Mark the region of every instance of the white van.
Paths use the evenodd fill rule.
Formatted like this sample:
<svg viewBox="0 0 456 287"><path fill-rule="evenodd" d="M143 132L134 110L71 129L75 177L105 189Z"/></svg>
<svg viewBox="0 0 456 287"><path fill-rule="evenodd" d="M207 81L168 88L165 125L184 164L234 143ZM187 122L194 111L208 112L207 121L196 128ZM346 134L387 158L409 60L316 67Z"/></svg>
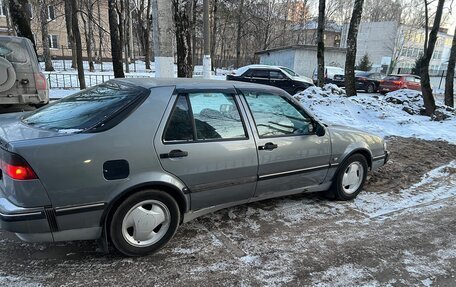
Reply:
<svg viewBox="0 0 456 287"><path fill-rule="evenodd" d="M345 72L343 68L332 66L325 66L325 71L324 76L325 80L325 84L330 83L336 84L338 86L344 86L344 76ZM317 84L318 78L317 73L318 75L317 68L315 68L313 74L312 80L313 80L315 84Z"/></svg>

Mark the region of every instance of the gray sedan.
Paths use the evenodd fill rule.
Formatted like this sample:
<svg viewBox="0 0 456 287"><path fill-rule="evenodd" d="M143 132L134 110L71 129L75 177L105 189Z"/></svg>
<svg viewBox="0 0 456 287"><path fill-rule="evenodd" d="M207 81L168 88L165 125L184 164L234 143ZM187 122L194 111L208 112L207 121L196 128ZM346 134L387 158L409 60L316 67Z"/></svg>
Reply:
<svg viewBox="0 0 456 287"><path fill-rule="evenodd" d="M152 253L168 242L174 235L179 225L201 215L228 207L269 198L306 192L323 192L334 199L347 200L355 198L362 189L368 171L384 165L388 157L384 141L380 137L344 126L328 126L318 121L292 97L278 88L237 82L211 81L176 79L125 79L110 81L70 96L30 113L0 116L0 228L15 233L23 240L31 242L79 240L99 240L107 250L111 245L126 256L137 256Z"/></svg>

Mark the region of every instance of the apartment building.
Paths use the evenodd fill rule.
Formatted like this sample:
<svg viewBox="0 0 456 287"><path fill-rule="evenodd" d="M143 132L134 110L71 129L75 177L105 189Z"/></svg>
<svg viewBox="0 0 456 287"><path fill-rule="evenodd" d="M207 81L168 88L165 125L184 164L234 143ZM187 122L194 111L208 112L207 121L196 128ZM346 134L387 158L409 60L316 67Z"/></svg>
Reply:
<svg viewBox="0 0 456 287"><path fill-rule="evenodd" d="M357 48L356 63L366 54L368 55L370 60L373 64L373 69L385 73L389 71L393 73L410 73L417 60L424 50L425 32L425 28L417 28L391 21L392 22L363 22L360 24L357 42ZM453 36L449 34L446 29L441 29L438 34L438 38L430 64L430 73L437 76L447 69L447 63L449 58L452 40ZM341 47L346 48L348 29L348 24L343 26L342 31Z"/></svg>
<svg viewBox="0 0 456 287"><path fill-rule="evenodd" d="M40 8L35 1L30 1L26 11L30 20L31 27L39 55L43 54L43 45L48 45L50 49L51 57L56 58L71 58L71 44L67 34L65 16L65 9L63 1L55 0L51 0L47 2L47 26L49 35L47 41L43 43L41 30L40 12ZM81 33L81 38L83 49L83 57L87 57L87 41L92 41L92 55L96 58L100 58L100 45L101 47L101 57L106 58L111 57L110 37L107 31L109 30L108 17L108 8L107 1L100 1L100 13L98 13L98 6L94 4L92 9L94 23L90 24L86 13L79 21L79 26ZM14 35L14 31L8 28L8 8L4 5L5 0L0 0L0 35ZM89 39L86 38L86 31L88 31L89 25L92 25L93 33L93 37Z"/></svg>

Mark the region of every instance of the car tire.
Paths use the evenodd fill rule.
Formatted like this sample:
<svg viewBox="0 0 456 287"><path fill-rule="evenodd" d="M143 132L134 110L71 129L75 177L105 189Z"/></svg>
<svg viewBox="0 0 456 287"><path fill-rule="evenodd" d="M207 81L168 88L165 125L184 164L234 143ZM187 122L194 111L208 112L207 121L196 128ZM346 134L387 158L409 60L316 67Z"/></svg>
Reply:
<svg viewBox="0 0 456 287"><path fill-rule="evenodd" d="M338 170L334 178L332 186L328 192L329 198L345 201L355 199L362 189L364 185L367 176L368 166L366 158L360 154L354 154L344 161Z"/></svg>
<svg viewBox="0 0 456 287"><path fill-rule="evenodd" d="M158 190L143 190L132 195L122 202L115 211L110 222L109 230L112 243L117 250L124 255L134 257L147 255L157 251L167 243L174 235L178 227L180 220L180 211L177 203L172 196L165 192Z"/></svg>
<svg viewBox="0 0 456 287"><path fill-rule="evenodd" d="M366 92L369 93L374 93L375 91L375 86L373 84L369 84L366 88Z"/></svg>

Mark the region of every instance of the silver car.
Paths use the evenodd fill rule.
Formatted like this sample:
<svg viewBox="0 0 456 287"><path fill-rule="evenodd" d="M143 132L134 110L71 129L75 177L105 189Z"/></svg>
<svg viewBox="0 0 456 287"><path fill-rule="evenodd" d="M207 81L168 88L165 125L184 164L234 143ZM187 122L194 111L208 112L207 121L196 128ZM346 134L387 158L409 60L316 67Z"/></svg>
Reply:
<svg viewBox="0 0 456 287"><path fill-rule="evenodd" d="M37 106L43 106L49 102L49 92L45 76L42 72L35 53L32 42L27 38L11 36L0 36L0 105L23 104L29 104Z"/></svg>
<svg viewBox="0 0 456 287"><path fill-rule="evenodd" d="M328 126L318 121L292 97L282 90L274 87L235 82L182 79L125 79L110 81L65 98L28 114L11 114L0 117L0 152L1 166L0 189L0 229L15 232L20 239L31 242L99 239L105 247L112 246L127 256L137 256L152 253L161 247L173 237L179 225L204 214L228 207L269 198L306 192L322 192L341 201L355 198L362 188L368 171L383 166L389 157L384 142L380 137L344 126Z"/></svg>

